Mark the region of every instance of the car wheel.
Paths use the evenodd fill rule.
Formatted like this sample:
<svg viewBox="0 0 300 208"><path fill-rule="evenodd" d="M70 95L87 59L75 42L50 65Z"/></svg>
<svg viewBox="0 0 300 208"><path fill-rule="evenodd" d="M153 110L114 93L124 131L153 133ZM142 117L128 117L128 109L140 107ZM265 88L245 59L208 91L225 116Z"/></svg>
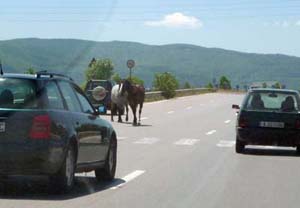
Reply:
<svg viewBox="0 0 300 208"><path fill-rule="evenodd" d="M236 153L243 153L245 148L245 144L237 138L236 141L235 150L236 148Z"/></svg>
<svg viewBox="0 0 300 208"><path fill-rule="evenodd" d="M110 181L114 179L116 170L117 158L117 140L114 138L112 138L110 143L108 153L106 158L104 167L103 168L99 168L95 170L95 174L98 181L104 181L102 180L109 181Z"/></svg>
<svg viewBox="0 0 300 208"><path fill-rule="evenodd" d="M62 166L58 173L52 176L50 176L50 181L51 189L56 193L66 193L70 191L73 187L74 186L75 174L76 159L74 147L70 146L67 150L66 156Z"/></svg>

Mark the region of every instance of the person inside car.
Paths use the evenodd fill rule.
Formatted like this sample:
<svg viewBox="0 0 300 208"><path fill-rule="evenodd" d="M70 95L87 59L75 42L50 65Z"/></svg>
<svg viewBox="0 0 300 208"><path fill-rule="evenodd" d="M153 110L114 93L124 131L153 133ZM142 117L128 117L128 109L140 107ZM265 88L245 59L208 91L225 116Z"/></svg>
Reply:
<svg viewBox="0 0 300 208"><path fill-rule="evenodd" d="M254 109L264 109L264 103L261 98L260 94L254 94L251 102L251 107Z"/></svg>
<svg viewBox="0 0 300 208"><path fill-rule="evenodd" d="M293 98L291 97L293 96L287 96L285 100L285 101L282 102L281 107L282 111L295 111L295 103Z"/></svg>

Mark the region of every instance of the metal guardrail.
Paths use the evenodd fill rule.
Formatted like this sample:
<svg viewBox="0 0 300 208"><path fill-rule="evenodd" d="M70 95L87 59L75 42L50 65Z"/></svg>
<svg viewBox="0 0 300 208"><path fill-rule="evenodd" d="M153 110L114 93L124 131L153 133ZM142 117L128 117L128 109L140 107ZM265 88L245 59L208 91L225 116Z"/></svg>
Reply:
<svg viewBox="0 0 300 208"><path fill-rule="evenodd" d="M216 92L216 90L215 89L205 88L193 88L191 89L182 89L176 90L176 97L192 95L200 94L203 93ZM146 92L145 97L146 101L149 100L161 100L166 98L162 95L162 91L154 91L152 92Z"/></svg>

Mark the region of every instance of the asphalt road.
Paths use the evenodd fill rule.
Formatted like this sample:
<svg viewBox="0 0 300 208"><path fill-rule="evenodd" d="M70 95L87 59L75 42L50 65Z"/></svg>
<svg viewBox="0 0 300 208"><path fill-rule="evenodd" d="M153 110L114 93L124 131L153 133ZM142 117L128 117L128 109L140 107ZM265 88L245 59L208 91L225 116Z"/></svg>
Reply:
<svg viewBox="0 0 300 208"><path fill-rule="evenodd" d="M32 208L54 207L67 208L103 207L107 208L114 207L130 208L137 207L172 207L196 207L215 208L268 207L299 207L300 199L300 171L299 160L293 148L280 149L276 148L248 148L245 154L236 154L234 150L235 138L235 111L231 109L231 104L241 104L243 95L214 93L175 99L167 101L145 104L142 116L142 126L134 127L129 123L114 123L118 136L118 162L116 180L112 183L96 183L93 173L77 175L77 183L75 188L70 194L61 196L49 195L42 183L33 183L27 184L23 180L6 185L0 194L0 207L7 208L13 207ZM102 116L107 120L111 117Z"/></svg>

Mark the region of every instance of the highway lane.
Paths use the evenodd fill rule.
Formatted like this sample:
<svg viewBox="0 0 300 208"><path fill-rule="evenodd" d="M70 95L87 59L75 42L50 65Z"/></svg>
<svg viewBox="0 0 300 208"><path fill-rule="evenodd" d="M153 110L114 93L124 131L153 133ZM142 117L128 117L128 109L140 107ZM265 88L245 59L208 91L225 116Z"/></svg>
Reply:
<svg viewBox="0 0 300 208"><path fill-rule="evenodd" d="M142 126L134 127L130 124L112 123L118 132L119 140L117 178L114 183L96 183L92 173L77 175L78 183L71 194L60 196L48 195L46 191L37 187L25 188L16 194L12 191L0 195L0 207L130 207L268 207L298 207L299 199L299 186L298 173L300 169L297 164L299 159L293 150L262 149L258 150L248 149L247 154L239 155L234 152L234 146L235 134L234 129L236 113L231 108L232 103L240 104L244 95L215 93L188 97L153 103L148 103L144 105ZM104 120L111 117L103 116Z"/></svg>

